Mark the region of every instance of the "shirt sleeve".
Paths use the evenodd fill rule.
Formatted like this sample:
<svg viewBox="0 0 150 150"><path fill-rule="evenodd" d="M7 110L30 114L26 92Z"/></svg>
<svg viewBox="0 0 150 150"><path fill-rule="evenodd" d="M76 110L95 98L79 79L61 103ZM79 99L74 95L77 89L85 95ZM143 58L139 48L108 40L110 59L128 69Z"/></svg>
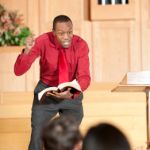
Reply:
<svg viewBox="0 0 150 150"><path fill-rule="evenodd" d="M35 59L39 56L40 52L37 42L35 40L35 44L34 45L30 50L28 54L25 54L22 50L22 53L18 55L18 56L15 63L14 67L14 71L15 75L19 76L23 74L28 71Z"/></svg>
<svg viewBox="0 0 150 150"><path fill-rule="evenodd" d="M82 90L83 91L87 89L90 84L91 79L90 74L89 66L90 66L89 62L89 58L88 53L89 55L89 49L87 44L85 43L87 42L83 42L83 44L82 42L78 50L78 61L77 70L76 77L78 81L78 83L79 83Z"/></svg>

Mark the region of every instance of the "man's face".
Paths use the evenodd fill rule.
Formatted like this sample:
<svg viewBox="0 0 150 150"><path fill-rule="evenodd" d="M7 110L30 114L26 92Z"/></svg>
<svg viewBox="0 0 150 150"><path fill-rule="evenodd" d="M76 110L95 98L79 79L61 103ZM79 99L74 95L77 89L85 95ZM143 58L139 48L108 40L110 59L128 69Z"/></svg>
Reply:
<svg viewBox="0 0 150 150"><path fill-rule="evenodd" d="M63 48L67 48L70 47L73 35L73 26L71 22L69 21L67 22L58 22L55 27L55 30L53 31L58 41Z"/></svg>

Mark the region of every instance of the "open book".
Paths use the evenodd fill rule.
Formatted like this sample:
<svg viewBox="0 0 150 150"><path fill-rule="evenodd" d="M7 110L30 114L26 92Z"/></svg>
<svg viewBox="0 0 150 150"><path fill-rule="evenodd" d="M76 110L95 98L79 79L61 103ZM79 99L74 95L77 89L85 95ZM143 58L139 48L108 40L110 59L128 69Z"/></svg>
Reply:
<svg viewBox="0 0 150 150"><path fill-rule="evenodd" d="M122 81L121 84L126 84L131 85L129 84L134 85L139 85L137 84L142 85L140 84L145 85L150 85L150 71L148 70L146 71L132 72L128 72Z"/></svg>
<svg viewBox="0 0 150 150"><path fill-rule="evenodd" d="M38 97L39 101L40 101L43 95L50 91L65 91L65 89L70 87L74 89L74 90L81 91L82 91L80 86L76 79L70 82L67 82L59 84L57 87L49 87L45 89L38 93Z"/></svg>

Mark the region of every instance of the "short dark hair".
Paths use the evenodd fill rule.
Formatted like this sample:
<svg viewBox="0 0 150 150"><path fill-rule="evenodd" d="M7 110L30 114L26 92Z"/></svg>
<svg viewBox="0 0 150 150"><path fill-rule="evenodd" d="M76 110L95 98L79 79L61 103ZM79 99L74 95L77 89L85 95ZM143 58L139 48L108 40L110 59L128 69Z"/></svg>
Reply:
<svg viewBox="0 0 150 150"><path fill-rule="evenodd" d="M49 124L44 128L42 136L42 139L45 150L73 150L73 149L77 143L78 144L82 139L82 137L78 126L76 121L73 118L69 117L57 117L55 118L49 122Z"/></svg>
<svg viewBox="0 0 150 150"><path fill-rule="evenodd" d="M72 23L71 19L67 16L65 15L58 15L60 16L56 16L53 21L53 30L55 30L56 26L57 23L60 22L69 22L70 21Z"/></svg>
<svg viewBox="0 0 150 150"><path fill-rule="evenodd" d="M106 123L102 123L95 126L91 127L88 131L83 141L83 150L131 150L130 144L129 143L126 137L123 132L113 125Z"/></svg>

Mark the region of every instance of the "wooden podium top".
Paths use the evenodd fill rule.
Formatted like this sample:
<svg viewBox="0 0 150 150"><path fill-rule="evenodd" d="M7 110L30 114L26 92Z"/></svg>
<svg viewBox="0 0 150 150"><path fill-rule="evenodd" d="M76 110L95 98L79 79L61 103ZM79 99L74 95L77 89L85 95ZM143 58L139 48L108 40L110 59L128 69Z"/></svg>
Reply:
<svg viewBox="0 0 150 150"><path fill-rule="evenodd" d="M143 92L150 91L150 71L142 71L138 72L130 72L126 74L122 80L115 88L110 91L115 92Z"/></svg>
<svg viewBox="0 0 150 150"><path fill-rule="evenodd" d="M115 92L146 92L146 91L150 90L150 85L138 85L124 84L119 84L119 85L115 87L115 88L110 91Z"/></svg>

